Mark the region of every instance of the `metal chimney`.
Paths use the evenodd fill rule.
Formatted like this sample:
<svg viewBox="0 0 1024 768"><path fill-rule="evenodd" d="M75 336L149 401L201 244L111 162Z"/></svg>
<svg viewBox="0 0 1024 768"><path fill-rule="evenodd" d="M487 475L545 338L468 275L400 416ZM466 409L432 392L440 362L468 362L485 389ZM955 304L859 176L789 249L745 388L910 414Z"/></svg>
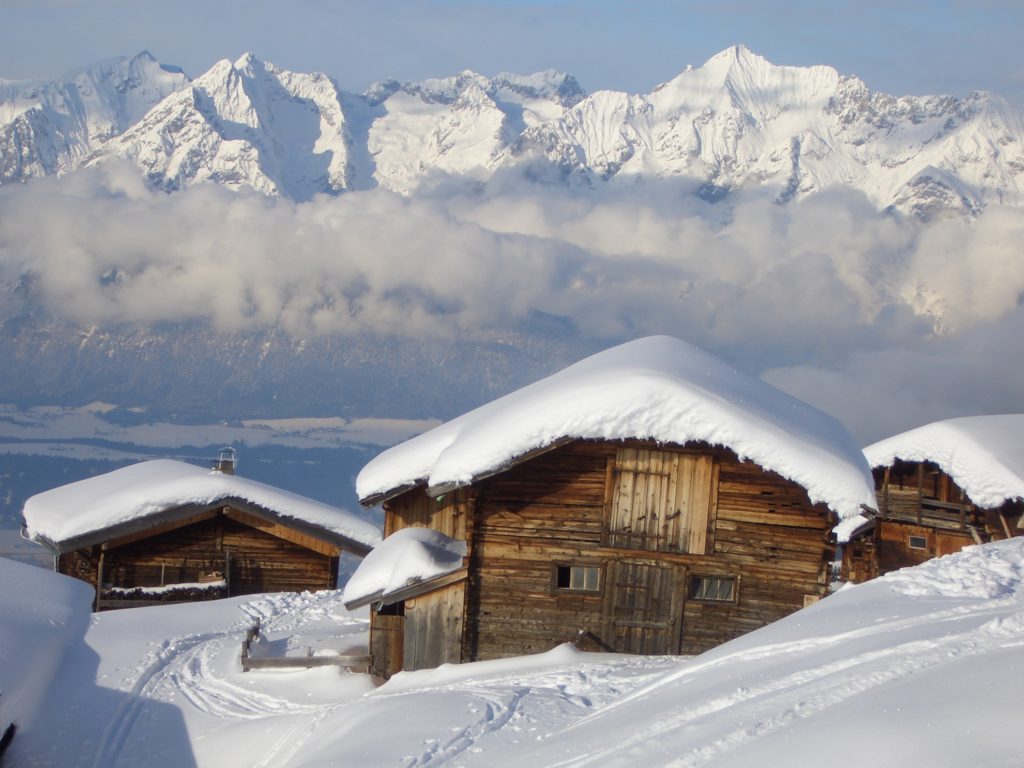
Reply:
<svg viewBox="0 0 1024 768"><path fill-rule="evenodd" d="M236 458L236 453L234 447L223 447L219 452L214 465L214 470L229 475L235 474Z"/></svg>

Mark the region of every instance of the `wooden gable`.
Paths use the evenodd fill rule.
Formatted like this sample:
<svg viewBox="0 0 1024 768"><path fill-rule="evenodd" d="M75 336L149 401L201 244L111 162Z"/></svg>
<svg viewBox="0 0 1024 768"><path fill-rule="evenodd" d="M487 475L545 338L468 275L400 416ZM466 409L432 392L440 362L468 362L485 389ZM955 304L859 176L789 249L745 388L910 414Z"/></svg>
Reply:
<svg viewBox="0 0 1024 768"><path fill-rule="evenodd" d="M609 509L605 541L608 546L680 553L706 554L709 517L717 483L717 465L711 455L629 447L619 447L609 464L610 474L608 499Z"/></svg>

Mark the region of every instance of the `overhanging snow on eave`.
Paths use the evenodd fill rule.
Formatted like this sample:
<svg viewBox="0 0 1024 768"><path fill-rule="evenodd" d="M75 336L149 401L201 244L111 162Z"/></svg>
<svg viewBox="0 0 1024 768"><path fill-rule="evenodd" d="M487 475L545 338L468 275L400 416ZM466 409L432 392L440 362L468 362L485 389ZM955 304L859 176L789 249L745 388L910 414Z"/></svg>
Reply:
<svg viewBox="0 0 1024 768"><path fill-rule="evenodd" d="M389 606L407 599L411 599L464 580L468 578L468 569L465 565L456 570L435 576L428 579L416 582L386 594L381 590L370 595L345 603L346 610L352 610L369 605Z"/></svg>

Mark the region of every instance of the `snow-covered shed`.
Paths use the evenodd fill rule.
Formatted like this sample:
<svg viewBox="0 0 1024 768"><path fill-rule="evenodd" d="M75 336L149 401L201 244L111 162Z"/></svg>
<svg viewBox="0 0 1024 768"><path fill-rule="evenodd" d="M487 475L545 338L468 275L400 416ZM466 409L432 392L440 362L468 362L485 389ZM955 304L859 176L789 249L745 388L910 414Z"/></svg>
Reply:
<svg viewBox="0 0 1024 768"><path fill-rule="evenodd" d="M864 451L874 476L879 514L869 540L875 573L884 573L920 563L932 557L959 551L963 546L1022 535L1024 508L1024 413L955 418L931 423L873 443Z"/></svg>
<svg viewBox="0 0 1024 768"><path fill-rule="evenodd" d="M564 641L634 653L696 653L792 612L825 594L834 550L831 527L875 504L870 472L857 443L837 421L687 343L670 337L649 337L606 350L381 453L362 470L356 488L364 505L384 504L386 542L405 528L428 527L465 546L465 562L439 571L428 556L418 558L428 566L381 590L382 573L403 572L392 564L364 560L345 593L347 605L372 604L371 650L377 674L545 650Z"/></svg>
<svg viewBox="0 0 1024 768"><path fill-rule="evenodd" d="M339 557L345 552L362 557L381 539L378 527L336 507L235 475L231 463L213 471L175 460L146 461L40 493L27 500L22 513L25 535L55 552L56 570L91 583L97 590L97 609L261 592L336 588Z"/></svg>

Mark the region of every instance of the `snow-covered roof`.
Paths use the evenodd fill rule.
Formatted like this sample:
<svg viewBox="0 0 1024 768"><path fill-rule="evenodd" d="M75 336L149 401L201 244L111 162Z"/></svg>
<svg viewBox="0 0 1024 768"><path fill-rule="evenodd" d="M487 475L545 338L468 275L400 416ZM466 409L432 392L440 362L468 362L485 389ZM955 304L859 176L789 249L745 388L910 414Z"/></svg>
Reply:
<svg viewBox="0 0 1024 768"><path fill-rule="evenodd" d="M143 462L37 494L26 501L23 516L27 535L34 540L62 549L88 545L90 537L109 536L165 521L173 510L213 505L231 500L244 502L286 523L291 522L317 538L357 545L359 549L368 549L380 542L381 534L376 526L336 507L252 480L207 469L178 461L162 459Z"/></svg>
<svg viewBox="0 0 1024 768"><path fill-rule="evenodd" d="M875 507L872 477L861 451L847 430L831 417L753 377L740 372L700 348L671 337L657 335L621 345L585 359L553 375L467 413L432 430L385 451L364 467L357 479L357 493L366 504L420 483L433 488L465 485L510 465L516 459L565 439L646 439L678 444L700 441L730 448L738 454L805 487L812 502L824 502L842 518L858 514L862 505Z"/></svg>
<svg viewBox="0 0 1024 768"><path fill-rule="evenodd" d="M460 569L467 551L466 542L454 539L436 530L418 527L400 529L388 537L365 557L346 585L342 600L349 609L380 600L384 601L416 585L424 585Z"/></svg>
<svg viewBox="0 0 1024 768"><path fill-rule="evenodd" d="M896 460L933 462L964 490L974 504L982 508L995 508L1010 500L1024 497L1024 414L1008 414L956 418L928 424L877 442L863 450L871 467L889 466Z"/></svg>

